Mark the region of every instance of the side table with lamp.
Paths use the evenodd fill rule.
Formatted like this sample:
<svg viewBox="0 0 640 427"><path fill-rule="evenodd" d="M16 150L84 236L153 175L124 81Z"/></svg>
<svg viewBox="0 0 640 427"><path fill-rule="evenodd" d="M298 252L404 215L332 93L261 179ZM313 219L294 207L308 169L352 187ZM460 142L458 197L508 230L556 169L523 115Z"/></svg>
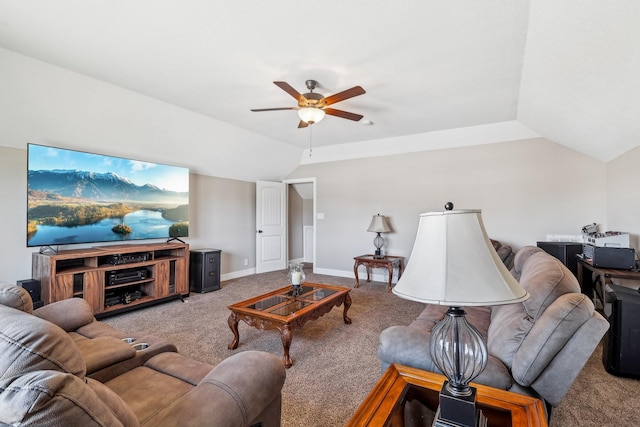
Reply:
<svg viewBox="0 0 640 427"><path fill-rule="evenodd" d="M413 251L405 272L394 288L393 293L403 298L424 303L450 306L445 318L434 327L430 336L429 355L437 367L447 378L440 392L438 414L434 426L474 426L482 423L483 416L476 410L476 389L468 384L483 371L487 363L487 348L483 337L465 318L464 306L488 306L514 303L526 300L530 296L511 275L497 255L483 225L480 210L453 210L453 204L447 203L445 211L421 214Z"/></svg>

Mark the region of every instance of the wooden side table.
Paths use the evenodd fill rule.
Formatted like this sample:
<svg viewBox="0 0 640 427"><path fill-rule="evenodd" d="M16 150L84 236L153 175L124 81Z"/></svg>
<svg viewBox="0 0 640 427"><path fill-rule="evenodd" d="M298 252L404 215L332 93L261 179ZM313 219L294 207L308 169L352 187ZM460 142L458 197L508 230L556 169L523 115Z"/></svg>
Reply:
<svg viewBox="0 0 640 427"><path fill-rule="evenodd" d="M582 292L594 301L594 304L601 303L603 309L606 302L606 286L612 283L612 279L640 280L640 271L615 269L608 268L594 267L584 256L576 255L577 263L577 279L581 287Z"/></svg>
<svg viewBox="0 0 640 427"><path fill-rule="evenodd" d="M398 268L398 280L401 276L404 269L404 257L387 255L381 258L377 258L371 254L354 257L354 272L356 281L355 288L359 287L358 267L362 265L366 266L367 276L367 282L370 282L371 272L371 268L388 268L388 291L391 292L392 288L392 280L394 268Z"/></svg>
<svg viewBox="0 0 640 427"><path fill-rule="evenodd" d="M346 425L348 427L396 427L429 425L428 418L433 416L438 405L440 389L446 378L441 375L405 366L392 364L383 375ZM488 427L548 427L546 414L542 400L535 398L477 384L473 384L477 391L477 407L486 415Z"/></svg>

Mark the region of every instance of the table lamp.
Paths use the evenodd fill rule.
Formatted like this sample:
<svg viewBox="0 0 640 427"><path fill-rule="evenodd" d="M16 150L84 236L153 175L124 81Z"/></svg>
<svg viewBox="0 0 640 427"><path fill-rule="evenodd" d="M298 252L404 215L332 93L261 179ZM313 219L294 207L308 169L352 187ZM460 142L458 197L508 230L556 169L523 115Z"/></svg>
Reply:
<svg viewBox="0 0 640 427"><path fill-rule="evenodd" d="M413 250L406 269L394 288L393 293L403 298L424 303L450 306L444 318L434 327L430 336L429 349L432 360L447 378L440 392L440 404L434 426L474 426L482 416L475 408L475 389L468 384L483 371L487 363L487 348L484 338L466 319L462 306L485 306L515 303L526 300L529 295L512 276L498 256L492 245L484 227L480 210L453 210L453 204L447 203L445 211L421 214Z"/></svg>
<svg viewBox="0 0 640 427"><path fill-rule="evenodd" d="M378 233L374 239L374 245L376 248L374 258L383 258L381 249L385 241L381 234L387 232L391 232L392 230L390 226L386 217L379 214L373 216L370 224L367 230L369 232L373 232Z"/></svg>

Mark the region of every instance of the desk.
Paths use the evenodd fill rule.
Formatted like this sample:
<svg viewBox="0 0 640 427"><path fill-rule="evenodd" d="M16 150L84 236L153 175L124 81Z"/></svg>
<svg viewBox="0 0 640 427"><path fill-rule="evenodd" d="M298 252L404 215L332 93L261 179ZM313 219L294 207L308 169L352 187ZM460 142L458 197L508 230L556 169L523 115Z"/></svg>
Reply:
<svg viewBox="0 0 640 427"><path fill-rule="evenodd" d="M606 291L605 293L605 287L613 282L610 280L614 278L640 281L640 271L634 270L626 270L605 268L595 267L581 256L577 255L577 278L583 293L591 298L600 300L604 307Z"/></svg>
<svg viewBox="0 0 640 427"><path fill-rule="evenodd" d="M387 427L422 426L430 425L425 418L432 416L438 405L438 396L445 378L441 375L400 365L392 364L383 375L349 421L346 427ZM539 399L473 383L477 391L477 408L481 409L487 419L489 427L499 427L508 426L519 427L548 426L543 402Z"/></svg>
<svg viewBox="0 0 640 427"><path fill-rule="evenodd" d="M358 267L363 264L366 268L367 274L367 282L370 282L371 268L388 268L388 291L390 292L392 288L392 280L394 268L398 268L398 280L401 276L404 269L404 257L387 255L381 258L376 258L373 254L368 254L354 257L355 262L354 265L354 272L356 281L355 288L359 287Z"/></svg>

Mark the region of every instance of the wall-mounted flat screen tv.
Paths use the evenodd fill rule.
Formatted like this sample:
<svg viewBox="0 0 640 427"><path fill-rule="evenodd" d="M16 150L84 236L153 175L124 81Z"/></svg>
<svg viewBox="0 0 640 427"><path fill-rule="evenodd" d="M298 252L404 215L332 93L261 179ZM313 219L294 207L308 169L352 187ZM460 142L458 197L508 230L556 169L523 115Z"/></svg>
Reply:
<svg viewBox="0 0 640 427"><path fill-rule="evenodd" d="M39 145L28 144L27 204L27 247L47 247L72 244L106 242L122 242L145 239L177 239L188 236L189 186L189 168L173 166Z"/></svg>

